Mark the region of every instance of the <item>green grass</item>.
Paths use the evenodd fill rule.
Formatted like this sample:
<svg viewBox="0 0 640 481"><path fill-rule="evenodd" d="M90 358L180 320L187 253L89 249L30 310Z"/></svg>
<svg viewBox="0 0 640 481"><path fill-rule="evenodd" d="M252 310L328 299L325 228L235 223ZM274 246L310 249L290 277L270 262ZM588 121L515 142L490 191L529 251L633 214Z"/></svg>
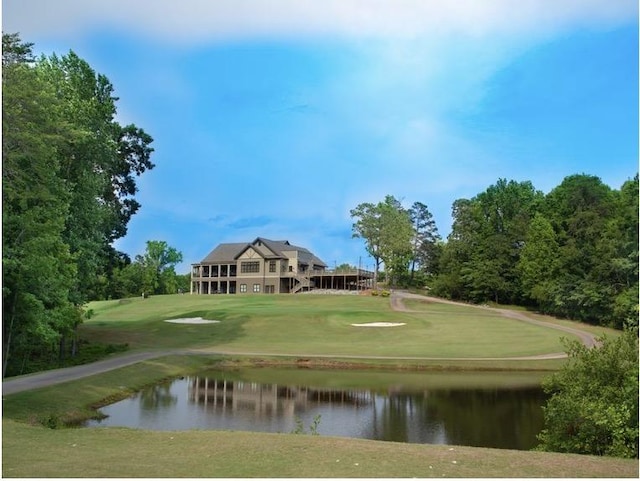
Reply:
<svg viewBox="0 0 640 481"><path fill-rule="evenodd" d="M96 302L89 306L96 314L81 327L81 336L91 340L112 343L128 342L132 349L148 349L194 347L229 353L256 352L267 354L320 355L343 356L436 357L442 358L513 357L562 352L563 348L560 338L568 335L554 330L509 319L492 310L432 303L420 305L420 312L396 312L391 310L388 298L357 296L200 296L176 295L118 301ZM191 325L165 323L165 319L197 316L222 322L217 324ZM407 325L391 328L371 328L355 327L350 324L370 322L401 322Z"/></svg>
<svg viewBox="0 0 640 481"><path fill-rule="evenodd" d="M52 430L6 421L3 425L3 477L151 477L261 477L316 477L383 477L425 478L432 477L572 477L638 477L638 460L629 460L549 453L396 443L318 436L279 434L209 431L156 432L117 428Z"/></svg>
<svg viewBox="0 0 640 481"><path fill-rule="evenodd" d="M572 320L561 319L538 313L539 312L528 310L526 307L514 305L500 305L493 303L488 303L487 306L493 309L506 309L519 312L535 320L547 322L561 326L574 328L582 330L598 336L606 335L609 336L618 336L620 331L602 326L594 325ZM423 311L427 311L432 308L435 302L425 299L405 299L404 303L406 307L412 310ZM468 306L473 308L473 305ZM480 306L475 306L476 309Z"/></svg>
<svg viewBox="0 0 640 481"><path fill-rule="evenodd" d="M62 422L71 423L83 421L98 415L96 408L126 397L138 391L147 385L154 384L162 380L213 367L219 362L221 358L198 356L167 356L81 379L38 389L25 391L3 397L3 419L9 418L23 422L37 423L50 419L58 419Z"/></svg>
<svg viewBox="0 0 640 481"><path fill-rule="evenodd" d="M276 366L299 365L333 368L383 367L400 371L383 375L362 371L341 372L328 378L323 370L288 370L288 378L356 387L359 382L370 384L373 377L380 376L379 382L386 382L386 376L412 383L409 370L432 370L433 383L448 385L450 378L439 370L542 370L557 369L563 361L499 361L450 360L446 357L509 357L563 351L560 339L567 334L505 318L496 312L470 307L428 303L407 304L421 312L405 313L391 311L388 298L345 296L200 296L176 295L90 303L95 315L81 327L81 336L94 342L118 344L125 343L136 350L198 348L214 353L258 352L259 356L226 355L168 356L72 382L3 397L3 477L457 477L637 477L637 461L546 453L394 443L349 439L275 434L207 431L153 432L125 429L47 429L29 424L79 421L97 415L95 408L123 397L159 380L220 367L222 363L239 369L265 361ZM212 325L185 325L165 323L164 319L197 316L222 321ZM357 328L350 324L364 322L406 322L400 328ZM403 357L439 357L443 360L349 359L349 355ZM259 374L266 381L283 376L276 369L263 369ZM496 376L506 380L511 373L487 373L482 376ZM477 373L463 382L480 382ZM283 353L292 354L289 358L274 356ZM545 317L546 322L566 323ZM332 358L313 359L314 354Z"/></svg>

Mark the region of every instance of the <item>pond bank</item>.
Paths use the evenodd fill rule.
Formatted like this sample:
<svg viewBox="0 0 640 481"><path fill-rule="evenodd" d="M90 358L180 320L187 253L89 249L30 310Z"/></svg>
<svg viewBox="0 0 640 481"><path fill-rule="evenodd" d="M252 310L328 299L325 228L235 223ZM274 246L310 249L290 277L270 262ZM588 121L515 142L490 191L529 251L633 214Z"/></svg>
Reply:
<svg viewBox="0 0 640 481"><path fill-rule="evenodd" d="M204 350L181 350L133 352L115 356L107 359L88 364L46 371L5 379L2 383L2 396L54 385L83 378L117 369L148 360L171 356L208 356L215 357L226 356L229 364L264 365L292 365L334 369L357 369L374 368L421 370L504 370L522 371L535 370L557 370L563 363L555 358L515 358L511 359L489 358L458 358L452 359L405 357L311 355L302 357L294 354L269 354L233 352L215 352Z"/></svg>

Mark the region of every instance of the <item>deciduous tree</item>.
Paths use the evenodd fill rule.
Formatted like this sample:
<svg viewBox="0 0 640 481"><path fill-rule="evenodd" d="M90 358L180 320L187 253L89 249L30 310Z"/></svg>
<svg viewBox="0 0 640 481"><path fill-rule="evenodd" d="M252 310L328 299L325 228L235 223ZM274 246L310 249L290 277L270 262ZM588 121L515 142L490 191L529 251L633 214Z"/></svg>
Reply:
<svg viewBox="0 0 640 481"><path fill-rule="evenodd" d="M413 235L413 228L408 211L402 207L401 203L391 195L387 195L384 201L377 204L367 203L359 204L355 209L351 210L351 217L357 219L353 226L353 236L365 239L367 252L372 256L375 262L375 279L377 280L381 263L385 264L385 269L392 277L391 282L393 283L393 275L407 269L411 256L411 242Z"/></svg>
<svg viewBox="0 0 640 481"><path fill-rule="evenodd" d="M170 246L164 241L147 241L145 254L136 256L135 264L142 266L143 280L142 288L144 292L151 294L169 294L176 293L178 288L178 282L176 279L175 266L183 260L182 253Z"/></svg>
<svg viewBox="0 0 640 481"><path fill-rule="evenodd" d="M18 36L3 36L2 102L3 106L2 166L3 198L3 375L21 373L34 353L50 353L55 347L62 332L69 332L79 316L69 301L69 293L74 283L76 271L68 246L62 237L69 212L69 197L66 184L60 175L61 165L58 156L58 149L69 130L58 116L58 102L51 87L26 63L31 57L31 46L20 42Z"/></svg>

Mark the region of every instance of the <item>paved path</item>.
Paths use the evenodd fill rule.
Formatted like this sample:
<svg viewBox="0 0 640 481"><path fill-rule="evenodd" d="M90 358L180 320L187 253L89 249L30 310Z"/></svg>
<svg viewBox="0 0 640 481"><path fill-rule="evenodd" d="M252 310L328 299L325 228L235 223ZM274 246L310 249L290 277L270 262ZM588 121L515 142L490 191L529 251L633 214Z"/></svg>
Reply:
<svg viewBox="0 0 640 481"><path fill-rule="evenodd" d="M566 357L566 353L553 353L541 355L505 358L448 358L424 357L368 356L332 355L308 355L297 353L275 353L243 352L227 350L215 350L211 349L185 349L175 350L135 352L124 354L89 364L40 372L32 374L10 378L2 382L2 395L7 395L66 382L109 371L147 360L170 355L223 355L228 354L244 356L297 357L327 359L335 358L346 359L406 360L441 361L485 361L508 360L519 361L553 359L558 359ZM576 329L533 319L518 311L478 306L408 293L395 290L390 299L391 306L395 311L410 312L403 303L403 299L420 299L436 302L474 307L493 310L507 317L521 321L559 330L578 336L586 346L592 346L596 344L595 337L590 333Z"/></svg>
<svg viewBox="0 0 640 481"><path fill-rule="evenodd" d="M597 345L596 336L586 331L566 326L559 325L554 323L537 320L528 316L524 312L500 308L493 308L485 306L464 303L437 298L408 293L403 291L394 291L391 297L391 305L394 310L405 312L421 312L408 310L403 302L403 299L416 299L448 304L494 311L506 317L544 327L559 330L577 336L586 347L593 347ZM548 354L547 356L554 356L567 357L564 353ZM532 358L542 358L537 355Z"/></svg>

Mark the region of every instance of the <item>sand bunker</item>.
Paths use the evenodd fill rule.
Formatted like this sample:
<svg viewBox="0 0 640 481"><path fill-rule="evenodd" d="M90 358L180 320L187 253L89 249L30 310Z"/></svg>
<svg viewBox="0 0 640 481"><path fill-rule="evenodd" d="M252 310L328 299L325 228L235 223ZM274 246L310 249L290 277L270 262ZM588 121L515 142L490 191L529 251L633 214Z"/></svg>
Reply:
<svg viewBox="0 0 640 481"><path fill-rule="evenodd" d="M361 327L391 327L402 326L406 324L407 323L401 323L379 322L374 322L374 323L352 324L351 323L352 326Z"/></svg>
<svg viewBox="0 0 640 481"><path fill-rule="evenodd" d="M200 317L196 317L194 318L185 318L165 320L164 322L183 324L205 324L218 323L221 321L215 320L206 320Z"/></svg>

